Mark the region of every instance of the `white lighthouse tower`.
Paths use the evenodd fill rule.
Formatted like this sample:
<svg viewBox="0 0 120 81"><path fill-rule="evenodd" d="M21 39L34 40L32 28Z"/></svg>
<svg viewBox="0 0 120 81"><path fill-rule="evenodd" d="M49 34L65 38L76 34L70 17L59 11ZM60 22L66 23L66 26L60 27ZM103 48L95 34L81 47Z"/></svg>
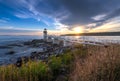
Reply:
<svg viewBox="0 0 120 81"><path fill-rule="evenodd" d="M43 37L46 42L47 40L47 29L45 28L43 32Z"/></svg>

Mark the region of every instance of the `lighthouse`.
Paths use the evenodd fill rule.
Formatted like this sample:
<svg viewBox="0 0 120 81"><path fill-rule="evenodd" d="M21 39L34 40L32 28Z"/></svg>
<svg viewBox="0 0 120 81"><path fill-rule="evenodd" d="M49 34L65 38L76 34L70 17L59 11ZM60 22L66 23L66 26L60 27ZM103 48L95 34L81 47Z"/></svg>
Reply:
<svg viewBox="0 0 120 81"><path fill-rule="evenodd" d="M45 28L43 32L43 37L46 42L47 40L47 29Z"/></svg>

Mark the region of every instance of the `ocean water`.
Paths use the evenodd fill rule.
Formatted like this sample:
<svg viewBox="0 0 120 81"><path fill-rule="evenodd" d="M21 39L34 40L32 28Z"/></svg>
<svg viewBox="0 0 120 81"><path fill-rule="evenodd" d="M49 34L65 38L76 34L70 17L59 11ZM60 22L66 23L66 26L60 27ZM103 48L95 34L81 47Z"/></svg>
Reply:
<svg viewBox="0 0 120 81"><path fill-rule="evenodd" d="M15 62L16 58L23 56L28 56L32 53L31 52L37 51L41 51L43 49L41 48L32 48L28 46L24 46L20 47L15 46L11 48L0 48L0 65L4 65L8 64L13 63ZM103 42L109 42L116 43L120 43L120 36L64 36L65 39L70 40L79 40L88 41ZM42 39L42 36L0 36L0 46L7 46L7 45L16 43L19 44L24 41L29 41L35 39ZM15 54L10 55L6 54L10 51L13 50L15 51Z"/></svg>
<svg viewBox="0 0 120 81"><path fill-rule="evenodd" d="M63 37L69 40L69 39L73 40L71 39L77 40L81 40L92 41L105 42L120 42L120 36L65 36ZM35 39L42 39L42 36L0 36L0 46L3 45L5 45L17 42L27 41Z"/></svg>
<svg viewBox="0 0 120 81"><path fill-rule="evenodd" d="M15 62L16 58L23 56L28 56L32 53L30 52L37 51L41 51L40 47L39 49L37 48L33 48L25 46L20 47L14 46L11 48L5 48L7 47L3 48L4 46L8 46L10 44L18 44L18 45L25 41L29 41L35 39L42 39L42 36L0 36L0 65L4 65L8 64L13 63ZM15 54L9 55L10 54L6 54L12 50L15 51Z"/></svg>
<svg viewBox="0 0 120 81"><path fill-rule="evenodd" d="M0 39L0 45L4 45L13 43L18 42L26 41L34 39L41 39L43 37L41 36L6 36L8 35L2 36L1 34Z"/></svg>
<svg viewBox="0 0 120 81"><path fill-rule="evenodd" d="M98 42L107 43L120 43L120 36L66 36L63 38L65 38L69 40L77 40L90 41Z"/></svg>

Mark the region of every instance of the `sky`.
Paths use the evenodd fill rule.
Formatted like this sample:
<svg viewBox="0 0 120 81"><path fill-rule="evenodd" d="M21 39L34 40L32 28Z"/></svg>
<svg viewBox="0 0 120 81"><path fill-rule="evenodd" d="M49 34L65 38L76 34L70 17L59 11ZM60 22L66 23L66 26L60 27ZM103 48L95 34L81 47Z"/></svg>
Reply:
<svg viewBox="0 0 120 81"><path fill-rule="evenodd" d="M0 35L37 35L41 34L44 28L47 28L50 34L57 34L75 33L74 29L76 28L81 32L111 32L120 31L120 0L0 0Z"/></svg>

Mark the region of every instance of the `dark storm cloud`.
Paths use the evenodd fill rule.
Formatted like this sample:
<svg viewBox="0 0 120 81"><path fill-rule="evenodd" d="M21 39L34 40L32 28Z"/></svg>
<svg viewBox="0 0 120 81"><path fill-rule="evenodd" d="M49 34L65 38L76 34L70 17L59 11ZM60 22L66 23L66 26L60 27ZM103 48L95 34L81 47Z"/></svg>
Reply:
<svg viewBox="0 0 120 81"><path fill-rule="evenodd" d="M108 22L107 20L109 20L115 17L116 17L120 16L120 8L119 8L115 10L114 10L105 17L102 19L97 21L93 21L97 24L96 25L95 27L100 26Z"/></svg>
<svg viewBox="0 0 120 81"><path fill-rule="evenodd" d="M97 15L105 14L109 14L109 13L113 12L112 14L108 15L110 16L105 19L106 20L113 17L118 16L119 12L118 14L118 11L114 11L116 12L113 11L117 9L120 7L120 0L68 0L70 1L66 0L63 0L63 3L70 12L72 14L66 19L61 21L61 22L69 25L84 24L82 25L92 23L97 21L95 20L94 20L91 18Z"/></svg>
<svg viewBox="0 0 120 81"><path fill-rule="evenodd" d="M65 24L69 26L80 25L84 25L92 23L96 23L97 25L101 25L106 21L111 18L118 16L119 16L120 12L120 0L43 0L42 4L38 3L36 7L35 8L40 12L44 12L42 13L47 14L53 17L60 19L59 21L63 24ZM106 14L105 18L104 18L101 20L95 20L91 18L98 15L102 15L100 14ZM61 18L65 15L67 15L67 17L65 18ZM66 12L64 15L63 12L66 11ZM42 5L43 5L44 2L44 6L39 6ZM61 14L63 15L60 15Z"/></svg>
<svg viewBox="0 0 120 81"><path fill-rule="evenodd" d="M104 21L108 20L109 19L113 18L117 16L120 16L120 8L118 9L117 9L107 15L103 20Z"/></svg>

